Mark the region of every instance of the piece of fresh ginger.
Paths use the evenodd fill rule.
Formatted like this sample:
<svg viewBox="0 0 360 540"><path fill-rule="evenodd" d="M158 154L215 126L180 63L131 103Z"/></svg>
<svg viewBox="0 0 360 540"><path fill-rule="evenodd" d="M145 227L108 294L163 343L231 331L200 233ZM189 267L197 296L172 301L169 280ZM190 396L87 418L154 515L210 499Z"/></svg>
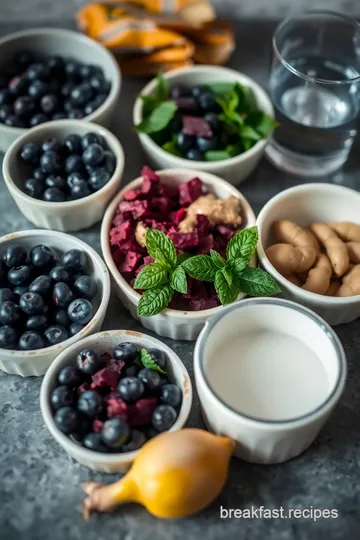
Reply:
<svg viewBox="0 0 360 540"><path fill-rule="evenodd" d="M337 234L343 241L348 242L360 242L360 226L354 223L350 222L334 222L329 224L329 225Z"/></svg>
<svg viewBox="0 0 360 540"><path fill-rule="evenodd" d="M352 267L343 277L341 286L336 293L336 296L341 297L346 297L351 296L360 295L360 264L359 264Z"/></svg>
<svg viewBox="0 0 360 540"><path fill-rule="evenodd" d="M302 287L305 290L319 294L325 295L328 290L330 285L330 281L333 273L332 265L329 259L325 254L319 253L315 262L314 266L310 270L306 281Z"/></svg>
<svg viewBox="0 0 360 540"><path fill-rule="evenodd" d="M317 252L313 247L296 247L290 244L280 243L270 246L266 251L266 255L273 266L284 276L291 275L289 274L304 272L310 269L316 260Z"/></svg>
<svg viewBox="0 0 360 540"><path fill-rule="evenodd" d="M325 249L326 253L329 258L336 276L341 277L348 270L349 264L349 257L346 245L339 237L330 226L320 223L313 223L309 228L315 235Z"/></svg>
<svg viewBox="0 0 360 540"><path fill-rule="evenodd" d="M186 215L185 219L180 222L178 228L180 232L192 232L195 230L196 218L197 213L207 216L211 226L223 224L236 228L240 226L242 222L241 211L241 201L236 197L231 195L226 199L218 199L214 194L210 193L209 194L201 196L192 203L187 209Z"/></svg>
<svg viewBox="0 0 360 540"><path fill-rule="evenodd" d="M293 222L288 220L278 220L273 223L272 227L272 231L280 243L290 244L296 247L312 247L318 251L320 251L320 247L318 242L316 238L310 230L304 229Z"/></svg>

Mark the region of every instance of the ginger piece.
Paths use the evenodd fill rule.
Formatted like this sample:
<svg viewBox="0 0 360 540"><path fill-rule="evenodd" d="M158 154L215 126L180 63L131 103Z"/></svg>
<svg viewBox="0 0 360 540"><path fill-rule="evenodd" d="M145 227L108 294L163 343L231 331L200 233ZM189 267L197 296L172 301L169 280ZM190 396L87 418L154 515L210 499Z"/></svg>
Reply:
<svg viewBox="0 0 360 540"><path fill-rule="evenodd" d="M331 281L328 289L325 294L327 296L335 296L341 285L341 282L338 280L333 280L335 281Z"/></svg>
<svg viewBox="0 0 360 540"><path fill-rule="evenodd" d="M341 239L346 242L360 242L360 226L354 223L348 222L334 222L329 224L332 230L334 230Z"/></svg>
<svg viewBox="0 0 360 540"><path fill-rule="evenodd" d="M211 226L220 225L229 225L235 228L240 226L242 222L242 217L240 216L241 206L241 201L234 196L230 196L226 199L217 199L215 195L211 193L197 198L187 209L186 218L179 223L178 230L183 233L188 232L192 232L195 230L196 218L197 213L207 216Z"/></svg>
<svg viewBox="0 0 360 540"><path fill-rule="evenodd" d="M360 263L360 242L347 242L346 244L349 256L350 262L352 263L356 263L356 264Z"/></svg>
<svg viewBox="0 0 360 540"><path fill-rule="evenodd" d="M269 247L265 252L270 262L283 276L287 276L290 274L303 272L309 270L316 260L317 252L313 247L296 247L292 245L283 243L278 243Z"/></svg>
<svg viewBox="0 0 360 540"><path fill-rule="evenodd" d="M139 221L136 226L135 233L135 238L139 245L143 247L146 247L146 228L143 222Z"/></svg>
<svg viewBox="0 0 360 540"><path fill-rule="evenodd" d="M290 244L296 247L312 247L318 251L320 251L320 247L318 242L316 238L311 231L302 228L293 222L286 220L278 220L273 223L272 227L272 231L279 241L281 243L285 243Z"/></svg>
<svg viewBox="0 0 360 540"><path fill-rule="evenodd" d="M319 223L310 225L310 229L315 235L325 249L326 253L329 258L336 276L340 277L347 271L349 264L349 257L346 245L328 225Z"/></svg>
<svg viewBox="0 0 360 540"><path fill-rule="evenodd" d="M338 290L336 294L337 297L346 297L351 296L360 295L360 264L353 266L350 271L347 272L345 276L343 276L342 283L341 287Z"/></svg>
<svg viewBox="0 0 360 540"><path fill-rule="evenodd" d="M315 262L314 267L310 270L306 281L302 287L305 290L315 293L324 295L328 290L330 285L330 281L333 273L332 265L329 259L325 254L319 253Z"/></svg>
<svg viewBox="0 0 360 540"><path fill-rule="evenodd" d="M302 283L301 280L298 275L294 274L290 274L285 276L284 277L293 284L299 287L301 287Z"/></svg>

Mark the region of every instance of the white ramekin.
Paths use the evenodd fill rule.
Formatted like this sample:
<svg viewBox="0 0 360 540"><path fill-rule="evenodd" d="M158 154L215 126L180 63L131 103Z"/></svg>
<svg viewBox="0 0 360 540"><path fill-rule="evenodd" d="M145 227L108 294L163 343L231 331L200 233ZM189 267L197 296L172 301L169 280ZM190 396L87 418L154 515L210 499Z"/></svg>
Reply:
<svg viewBox="0 0 360 540"><path fill-rule="evenodd" d="M295 303L280 299L262 298L245 300L227 307L207 322L196 343L194 355L194 368L196 387L200 400L205 422L211 431L234 438L236 445L235 456L249 462L265 464L281 463L302 453L312 443L338 401L344 389L346 378L346 359L344 350L336 334L323 320L310 310ZM213 341L228 340L238 333L244 322L250 321L254 332L258 329L265 319L266 329L294 336L302 341L317 353L325 368L331 382L327 399L314 410L303 416L285 421L261 420L240 413L229 406L213 390L207 376L206 363L206 345L210 348ZM241 348L238 355L241 362Z"/></svg>
<svg viewBox="0 0 360 540"><path fill-rule="evenodd" d="M29 249L39 244L47 245L59 255L70 249L80 249L86 253L88 261L87 273L98 282L98 293L92 302L95 308L93 319L76 335L57 345L37 350L27 351L0 349L0 369L8 373L23 376L38 376L43 375L54 360L62 351L82 338L99 331L103 323L110 297L110 278L108 270L101 258L89 245L75 237L59 232L43 230L26 230L9 234L0 238L0 254L8 245L20 244Z"/></svg>
<svg viewBox="0 0 360 540"><path fill-rule="evenodd" d="M118 140L110 131L96 124L79 120L61 120L46 123L26 131L23 135L17 138L6 152L3 162L3 176L10 193L22 214L32 223L38 227L67 232L79 231L90 227L101 220L108 204L119 188L124 168L125 161L122 146ZM62 141L66 136L74 133L82 136L90 132L99 133L104 139L108 147L113 153L116 159L116 168L110 180L104 187L88 196L77 200L61 202L49 202L30 197L21 189L28 176L28 168L20 161L19 154L22 145L29 142L41 142L45 139L55 137Z"/></svg>
<svg viewBox="0 0 360 540"><path fill-rule="evenodd" d="M109 126L113 120L114 112L118 102L122 81L119 66L113 56L109 51L93 40L80 33L68 30L49 28L38 28L14 33L6 36L0 40L0 62L2 66L18 53L28 50L45 56L60 55L66 58L97 65L103 68L106 77L111 83L111 89L107 98L101 106L90 115L86 116L83 120L95 122L100 125ZM27 129L11 127L0 124L0 151L5 152L13 141L28 131Z"/></svg>
<svg viewBox="0 0 360 540"><path fill-rule="evenodd" d="M170 168L182 168L197 169L218 175L235 185L239 184L247 178L255 168L263 156L267 140L260 140L249 150L242 154L226 160L214 162L193 161L175 156L167 152L154 142L148 134L138 133L139 139L150 160L158 167L163 169ZM193 66L171 71L163 75L170 85L184 84L189 86L214 82L237 82L252 89L260 109L267 114L274 118L274 111L270 99L262 88L252 79L244 74L228 68L216 66ZM135 126L141 122L143 102L139 96L135 102L133 113L133 121ZM156 88L157 82L155 78L143 88L139 95L151 95Z"/></svg>
<svg viewBox="0 0 360 540"><path fill-rule="evenodd" d="M128 330L113 330L95 334L79 341L61 353L48 370L42 383L40 394L40 407L45 424L53 437L71 457L80 463L94 470L110 473L117 472L124 472L128 469L139 451L119 454L105 454L92 451L85 448L71 440L57 428L54 421L50 403L50 395L56 384L57 374L62 367L75 363L75 357L83 349L90 348L100 353L109 352L121 342L131 342L145 348L156 348L164 351L168 358L167 370L170 380L177 384L182 390L183 398L178 418L169 431L175 431L181 429L187 421L192 406L192 387L190 377L184 365L178 356L173 350L157 339L142 333Z"/></svg>
<svg viewBox="0 0 360 540"><path fill-rule="evenodd" d="M350 322L360 317L360 295L349 297L330 297L306 291L290 282L275 269L266 256L265 251L270 245L278 241L271 235L271 228L273 221L281 219L288 219L302 226L307 226L313 223L324 223L342 221L348 221L360 224L360 193L354 190L342 186L326 184L315 183L297 186L281 192L268 201L259 214L257 221L259 232L259 240L257 250L260 264L268 273L272 275L279 284L282 290L281 297L295 301L311 309L326 320L329 324L334 325Z"/></svg>
<svg viewBox="0 0 360 540"><path fill-rule="evenodd" d="M103 256L113 278L116 294L123 304L130 312L133 317L140 321L144 327L160 335L174 339L191 341L196 339L207 319L221 310L222 306L202 311L183 311L171 309L166 309L157 315L150 317L138 317L136 311L140 296L126 281L117 269L111 253L109 238L109 232L115 212L126 191L137 188L141 185L142 177L139 177L124 187L113 200L106 212L102 223L101 234L101 244ZM245 228L255 225L255 215L247 200L237 189L221 179L211 174L187 169L171 169L157 172L162 182L171 185L176 185L188 181L197 176L205 183L209 192L213 192L216 196L222 199L232 195L240 199ZM251 261L252 266L256 266L256 256L254 255ZM240 295L240 299L246 295Z"/></svg>

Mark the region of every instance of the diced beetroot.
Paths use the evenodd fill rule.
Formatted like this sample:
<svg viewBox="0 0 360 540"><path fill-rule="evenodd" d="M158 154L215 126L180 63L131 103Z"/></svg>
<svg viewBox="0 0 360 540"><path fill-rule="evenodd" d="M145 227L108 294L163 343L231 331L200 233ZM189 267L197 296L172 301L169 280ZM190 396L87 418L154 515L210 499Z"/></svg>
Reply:
<svg viewBox="0 0 360 540"><path fill-rule="evenodd" d="M113 226L117 226L123 223L128 220L131 220L132 218L132 214L129 212L121 212L118 210L112 221L112 224Z"/></svg>
<svg viewBox="0 0 360 540"><path fill-rule="evenodd" d="M179 200L180 206L187 207L198 198L202 195L203 184L200 179L196 177L189 181L183 183L178 186L179 196Z"/></svg>
<svg viewBox="0 0 360 540"><path fill-rule="evenodd" d="M103 387L109 387L113 389L116 388L118 382L120 377L122 368L125 364L124 362L120 361L112 361L107 366L100 370L92 376L91 388L95 389Z"/></svg>
<svg viewBox="0 0 360 540"><path fill-rule="evenodd" d="M170 225L169 223L156 221L157 220L152 220L151 227L153 229L159 230L160 231L164 233L167 233L169 229Z"/></svg>
<svg viewBox="0 0 360 540"><path fill-rule="evenodd" d="M128 407L128 411L127 421L131 427L137 427L146 425L151 423L152 414L157 405L157 399L154 397L139 399L136 403L132 404Z"/></svg>
<svg viewBox="0 0 360 540"><path fill-rule="evenodd" d="M133 201L137 199L138 199L141 194L141 189L131 189L123 194L123 199L126 201Z"/></svg>
<svg viewBox="0 0 360 540"><path fill-rule="evenodd" d="M219 301L218 303L215 298L193 298L189 300L189 305L191 310L194 311L198 311L210 309L217 307L219 305Z"/></svg>
<svg viewBox="0 0 360 540"><path fill-rule="evenodd" d="M100 433L103 427L104 423L104 422L98 419L95 419L93 422L93 431L96 433Z"/></svg>
<svg viewBox="0 0 360 540"><path fill-rule="evenodd" d="M138 219L150 215L150 206L148 201L144 200L136 200L134 201L124 201L120 202L119 206L120 212L131 212L133 219Z"/></svg>
<svg viewBox="0 0 360 540"><path fill-rule="evenodd" d="M218 225L216 228L216 229L221 236L226 240L226 242L237 232L228 227L224 225Z"/></svg>
<svg viewBox="0 0 360 540"><path fill-rule="evenodd" d="M130 273L134 272L136 268L139 264L142 258L142 255L138 253L131 251L127 253L126 254L124 260L120 263L119 268L118 268L121 273Z"/></svg>
<svg viewBox="0 0 360 540"><path fill-rule="evenodd" d="M115 263L117 267L120 265L124 258L124 254L117 248L114 250L112 250L112 256Z"/></svg>
<svg viewBox="0 0 360 540"><path fill-rule="evenodd" d="M214 239L212 234L208 234L207 236L203 237L200 236L200 241L197 249L197 253L200 254L208 254L212 248L213 250L214 248Z"/></svg>
<svg viewBox="0 0 360 540"><path fill-rule="evenodd" d="M145 256L143 261L144 263L144 265L150 264L156 261L155 260L153 257L152 257L148 255L149 256Z"/></svg>
<svg viewBox="0 0 360 540"><path fill-rule="evenodd" d="M187 294L183 295L187 298L207 298L208 295L205 283L202 282L197 280L188 278L188 290Z"/></svg>
<svg viewBox="0 0 360 540"><path fill-rule="evenodd" d="M183 207L178 210L170 213L170 218L175 225L178 226L180 222L184 219L186 215L186 211Z"/></svg>
<svg viewBox="0 0 360 540"><path fill-rule="evenodd" d="M179 109L183 111L190 111L188 112L195 111L197 108L197 103L195 98L190 96L191 97L179 97L175 99L176 104L177 104Z"/></svg>
<svg viewBox="0 0 360 540"><path fill-rule="evenodd" d="M129 239L123 242L118 246L121 251L126 254L130 251L137 253L141 255L145 255L146 251L146 249L139 244L136 240L135 236L131 236Z"/></svg>
<svg viewBox="0 0 360 540"><path fill-rule="evenodd" d="M141 190L142 194L147 195L155 195L157 192L157 187L160 179L158 175L151 169L147 166L144 166L141 172L143 178Z"/></svg>
<svg viewBox="0 0 360 540"><path fill-rule="evenodd" d="M107 401L107 414L109 418L115 417L119 417L127 421L128 411L128 406L125 402L121 400L120 396L112 395Z"/></svg>
<svg viewBox="0 0 360 540"><path fill-rule="evenodd" d="M151 207L154 213L155 212L159 212L163 214L168 214L170 210L174 209L174 201L167 197L153 197L151 201Z"/></svg>
<svg viewBox="0 0 360 540"><path fill-rule="evenodd" d="M128 220L117 226L112 228L110 231L110 244L113 245L118 245L122 242L129 239L130 236L132 232L132 225L130 220Z"/></svg>
<svg viewBox="0 0 360 540"><path fill-rule="evenodd" d="M210 227L210 223L208 217L202 214L197 214L196 216L195 231L198 233L199 237L208 235Z"/></svg>
<svg viewBox="0 0 360 540"><path fill-rule="evenodd" d="M199 136L203 137L208 138L212 137L213 133L210 125L207 121L202 118L193 116L183 116L182 118L183 130L185 134L193 136Z"/></svg>
<svg viewBox="0 0 360 540"><path fill-rule="evenodd" d="M141 175L143 178L147 178L153 183L159 183L160 179L160 177L148 166L143 166L142 170L141 171Z"/></svg>
<svg viewBox="0 0 360 540"><path fill-rule="evenodd" d="M170 230L168 234L174 243L177 250L181 250L185 251L193 249L197 247L199 243L199 238L197 232L184 233L178 232L170 232Z"/></svg>
<svg viewBox="0 0 360 540"><path fill-rule="evenodd" d="M84 383L78 387L78 394L82 394L83 393L86 391L90 390L90 386L89 383L86 382Z"/></svg>

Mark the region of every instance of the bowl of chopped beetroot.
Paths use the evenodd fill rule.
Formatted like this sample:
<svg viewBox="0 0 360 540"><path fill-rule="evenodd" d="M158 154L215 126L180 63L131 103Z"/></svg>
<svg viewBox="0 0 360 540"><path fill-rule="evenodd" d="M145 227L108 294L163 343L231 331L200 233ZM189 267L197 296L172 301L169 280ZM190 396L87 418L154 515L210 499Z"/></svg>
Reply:
<svg viewBox="0 0 360 540"><path fill-rule="evenodd" d="M59 355L44 377L40 394L40 405L44 421L51 434L70 456L82 464L98 471L109 472L126 472L141 447L148 441L160 433L181 429L187 421L192 406L192 387L188 372L176 353L159 340L138 332L122 330L115 330L99 333L81 340Z"/></svg>
<svg viewBox="0 0 360 540"><path fill-rule="evenodd" d="M254 80L243 74L227 68L211 66L193 66L169 72L159 76L144 87L135 103L133 111L133 122L143 148L156 167L163 169L171 167L197 169L218 175L235 185L245 180L254 169L262 157L269 137L276 126L272 104L266 93Z"/></svg>
<svg viewBox="0 0 360 540"><path fill-rule="evenodd" d="M142 175L123 188L112 202L106 212L102 223L101 240L103 256L113 278L116 293L123 304L144 326L162 336L170 337L174 339L195 340L207 319L222 308L213 283L201 281L188 277L186 294L175 292L167 307L159 313L152 316L138 316L137 309L141 296L140 291L134 289L135 280L144 267L155 262L148 254L145 243L145 230L150 229L164 233L172 240L179 259L193 255L208 254L215 249L221 256L225 256L227 242L240 230L255 226L255 215L247 200L237 189L221 179L211 174L185 169L174 169L155 172L146 166L142 170ZM256 257L252 256L250 264L256 266Z"/></svg>

